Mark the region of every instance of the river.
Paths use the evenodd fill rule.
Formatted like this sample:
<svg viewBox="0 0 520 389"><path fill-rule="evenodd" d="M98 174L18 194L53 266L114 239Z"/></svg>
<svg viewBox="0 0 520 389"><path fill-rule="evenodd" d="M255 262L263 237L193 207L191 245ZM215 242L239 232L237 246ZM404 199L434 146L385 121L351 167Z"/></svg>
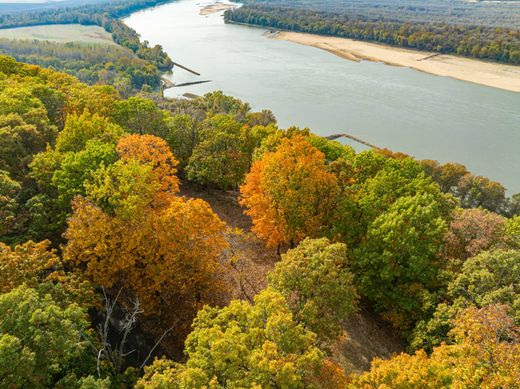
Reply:
<svg viewBox="0 0 520 389"><path fill-rule="evenodd" d="M196 0L181 0L169 4L138 12L125 19L126 23L152 44L161 44L173 60L200 73L200 78L178 68L168 78L178 84L201 80L211 80L207 83L167 89L166 96L176 97L188 92L200 95L213 90L220 90L250 103L254 110L266 108L273 111L281 127L296 125L309 128L318 135L346 132L378 146L407 153L421 159L435 159L441 162L461 162L472 172L500 182L507 188L509 194L520 192L520 93L491 88L449 78L435 76L410 69L365 61L360 63L348 61L319 49L266 38L264 29L224 24L221 12L205 16L198 15L203 4Z"/></svg>

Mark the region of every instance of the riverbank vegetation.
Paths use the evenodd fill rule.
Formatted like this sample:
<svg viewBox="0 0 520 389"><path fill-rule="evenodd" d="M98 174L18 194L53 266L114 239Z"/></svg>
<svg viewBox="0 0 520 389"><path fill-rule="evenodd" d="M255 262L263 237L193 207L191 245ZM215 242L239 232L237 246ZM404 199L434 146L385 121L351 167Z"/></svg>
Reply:
<svg viewBox="0 0 520 389"><path fill-rule="evenodd" d="M91 85L98 84L113 85L119 93L125 96L140 90L144 87L159 90L161 82L161 73L154 64L139 58L129 49L114 45L107 49L106 45L75 42L61 43L46 41L0 39L0 53L12 56L19 61L33 64L47 68L61 71L74 76L80 80Z"/></svg>
<svg viewBox="0 0 520 389"><path fill-rule="evenodd" d="M248 104L217 91L192 100L166 100L152 94L123 98L112 86L87 86L71 76L0 56L0 353L0 387L127 388L281 387L296 388L327 388L395 386L513 388L520 377L519 343L520 209L518 195L507 200L503 186L469 172L461 165L416 160L404 154L375 149L361 152L296 127L280 129L271 111L253 112ZM346 369L349 352L337 354L349 333L345 320L363 310L374 311L407 345L409 353L375 359L370 370ZM210 198L213 190L226 197L226 206L189 195L190 185Z"/></svg>
<svg viewBox="0 0 520 389"><path fill-rule="evenodd" d="M61 7L38 10L0 14L0 28L6 28L52 24L70 24L97 25L102 27L111 34L116 43L131 50L140 58L150 62L163 72L170 71L174 65L160 45L150 47L147 41L141 42L138 34L119 19L139 10L162 4L170 0L119 0L76 6Z"/></svg>
<svg viewBox="0 0 520 389"><path fill-rule="evenodd" d="M242 7L224 12L226 22L243 23L285 30L333 36L384 43L389 45L446 54L455 54L471 58L485 59L512 64L520 64L520 32L518 28L518 22L509 27L500 24L489 26L477 19L471 19L465 23L458 21L450 21L449 15L451 7L444 5L438 6L436 18L428 19L429 12L428 7L420 8L403 10L401 16L396 15L401 7L387 5L382 10L373 6L361 7L356 1L352 8L346 5L333 10L328 6L302 1L293 2L275 1L255 1L248 2ZM515 12L518 16L518 7ZM491 19L487 16L484 20Z"/></svg>

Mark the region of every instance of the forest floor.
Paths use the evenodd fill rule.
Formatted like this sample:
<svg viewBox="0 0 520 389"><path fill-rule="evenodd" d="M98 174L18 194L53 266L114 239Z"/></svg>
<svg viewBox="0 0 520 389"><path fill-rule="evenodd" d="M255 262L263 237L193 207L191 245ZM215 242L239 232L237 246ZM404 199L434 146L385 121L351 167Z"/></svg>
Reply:
<svg viewBox="0 0 520 389"><path fill-rule="evenodd" d="M382 62L389 65L408 67L413 69L440 76L445 76L461 80L488 86L513 91L520 92L520 66L509 65L451 55L434 55L430 52L419 51L368 42L354 40L345 38L324 36L304 33L282 31L272 35L273 39L290 41L296 43L322 49L343 58L354 61L366 60L376 62Z"/></svg>
<svg viewBox="0 0 520 389"><path fill-rule="evenodd" d="M183 181L181 187L181 195L191 198L199 198L208 202L214 211L229 227L227 237L230 247L223 260L230 266L230 281L232 288L229 299L244 299L252 301L253 296L266 287L266 275L279 259L275 249L267 248L251 231L251 220L243 213L243 209L238 202L238 193L230 191L227 192L202 188L194 184ZM345 320L343 328L344 332L332 349L332 356L348 373L365 371L369 369L371 360L376 357L383 358L389 358L392 354L402 352L405 347L405 342L400 338L394 335L389 326L363 305L358 312Z"/></svg>

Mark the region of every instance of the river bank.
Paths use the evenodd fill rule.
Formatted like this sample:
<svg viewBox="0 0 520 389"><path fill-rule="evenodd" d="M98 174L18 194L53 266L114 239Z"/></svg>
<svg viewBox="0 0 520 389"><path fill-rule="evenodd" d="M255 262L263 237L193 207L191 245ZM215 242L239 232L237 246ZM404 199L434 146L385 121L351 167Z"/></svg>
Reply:
<svg viewBox="0 0 520 389"><path fill-rule="evenodd" d="M507 65L471 59L450 55L431 55L434 53L417 51L367 42L353 40L345 38L323 36L304 33L282 31L272 36L273 39L288 41L325 50L340 57L354 61L366 60L376 62L382 62L389 65L407 67L434 75L450 77L461 80L483 85L516 92L520 92L520 66Z"/></svg>
<svg viewBox="0 0 520 389"><path fill-rule="evenodd" d="M213 4L207 5L201 8L199 12L200 15L205 16L215 13L227 10L228 9L232 9L238 7L235 4L223 3L218 2Z"/></svg>

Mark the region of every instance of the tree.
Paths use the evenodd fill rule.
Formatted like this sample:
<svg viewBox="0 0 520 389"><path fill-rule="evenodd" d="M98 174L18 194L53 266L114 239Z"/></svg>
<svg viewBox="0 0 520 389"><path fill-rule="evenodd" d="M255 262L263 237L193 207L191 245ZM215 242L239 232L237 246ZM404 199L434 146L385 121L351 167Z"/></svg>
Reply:
<svg viewBox="0 0 520 389"><path fill-rule="evenodd" d="M197 121L189 115L185 114L180 114L178 115L167 117L168 134L164 138L179 161L179 169L184 170L187 165L195 147L199 140L199 125Z"/></svg>
<svg viewBox="0 0 520 389"><path fill-rule="evenodd" d="M357 294L353 285L353 276L349 269L346 245L339 243L332 244L327 238L317 239L306 238L295 248L282 255L281 261L277 263L268 277L269 285L279 292L286 298L295 320L306 328L318 335L318 339L322 341L330 341L341 333L341 323L349 313L354 312L357 300Z"/></svg>
<svg viewBox="0 0 520 389"><path fill-rule="evenodd" d="M34 154L44 150L47 142L53 142L56 135L56 129L48 123L48 119L44 110L40 109L34 109L25 114L11 113L0 116L0 169L9 172L14 179L21 179L27 172L28 166Z"/></svg>
<svg viewBox="0 0 520 389"><path fill-rule="evenodd" d="M12 249L6 245L0 242L0 293L6 293L14 288L24 284L35 287L47 277L59 263L59 259L55 253L49 249L50 242L46 241L39 243L29 241Z"/></svg>
<svg viewBox="0 0 520 389"><path fill-rule="evenodd" d="M166 116L165 112L160 110L151 100L138 97L132 97L126 100L122 100L117 103L115 112L113 116L115 121L122 127L130 133L145 134L150 134L164 138L167 133Z"/></svg>
<svg viewBox="0 0 520 389"><path fill-rule="evenodd" d="M422 349L414 355L401 354L386 361L379 359L374 360L370 371L358 376L351 376L350 387L356 388L373 387L401 387L446 388L462 387L479 388L514 388L520 380L520 329L507 314L507 306L491 305L481 309L470 308L461 313L454 322L453 336L456 342L452 345L444 344L435 348L429 357Z"/></svg>
<svg viewBox="0 0 520 389"><path fill-rule="evenodd" d="M253 387L312 388L310 381L320 369L323 355L315 345L315 335L293 321L290 310L282 295L268 288L255 297L254 305L238 300L231 302L229 306L222 308L206 307L199 312L193 324L193 330L186 341L187 362L183 365L170 363L160 359L146 370L144 377L137 383L137 388L169 387L174 388L213 387Z"/></svg>
<svg viewBox="0 0 520 389"><path fill-rule="evenodd" d="M479 176L475 176L471 174L466 174L460 181L458 185L457 195L461 201L461 205L466 208L473 208L482 207L494 212L499 212L505 204L505 189L501 184L492 181L484 177Z"/></svg>
<svg viewBox="0 0 520 389"><path fill-rule="evenodd" d="M96 113L91 114L88 110L79 115L68 115L66 121L64 129L59 134L56 141L56 145L55 149L61 153L74 152L78 152L84 149L88 141L93 140L97 140L103 143L110 143L115 144L125 131L119 126L112 123L106 118L101 116Z"/></svg>
<svg viewBox="0 0 520 389"><path fill-rule="evenodd" d="M88 344L90 336L85 312L76 305L54 300L50 295L39 290L20 286L7 293L0 295L0 387L30 387L39 388L60 386L61 382L70 382L71 378L95 373L95 357L89 353Z"/></svg>
<svg viewBox="0 0 520 389"><path fill-rule="evenodd" d="M506 247L506 239L503 233L505 225L507 219L494 213L480 209L460 209L455 212L447 233L445 239L446 244L445 251L446 258L454 258L464 260L477 254L482 251L495 247Z"/></svg>
<svg viewBox="0 0 520 389"><path fill-rule="evenodd" d="M465 261L459 273L452 275L452 279L447 288L447 300L438 305L435 312L430 320L420 322L415 329L412 340L412 347L417 349L423 347L429 350L443 342L453 341L448 337L448 333L452 328L452 320L464 309L471 306L480 308L493 304L508 304L511 314L516 323L520 325L520 287L517 281L520 276L520 252L516 250L497 250L482 253Z"/></svg>
<svg viewBox="0 0 520 389"><path fill-rule="evenodd" d="M438 183L441 189L445 193L450 193L455 194L460 181L468 172L465 166L457 163L448 163L440 165L438 161L430 160L423 160L419 162L428 176L432 177L434 181Z"/></svg>
<svg viewBox="0 0 520 389"><path fill-rule="evenodd" d="M514 217L507 220L504 229L504 236L507 241L509 246L513 248L520 249L520 215Z"/></svg>
<svg viewBox="0 0 520 389"><path fill-rule="evenodd" d="M87 111L98 114L103 117L112 117L116 111L117 104L120 99L117 92L114 87L103 85L97 85L89 87L79 83L73 78L73 84L68 87L67 93L69 97L67 103L66 113L80 115L84 112ZM61 82L63 77L54 75L54 77L58 77L62 78L57 83L56 88L60 90L59 82Z"/></svg>
<svg viewBox="0 0 520 389"><path fill-rule="evenodd" d="M12 179L7 172L0 170L0 238L12 231L16 223L17 216L17 212L19 205L17 199L17 195L21 188L20 184Z"/></svg>
<svg viewBox="0 0 520 389"><path fill-rule="evenodd" d="M265 153L262 158L254 163L241 189L241 204L247 207L245 213L251 217L253 222L252 230L272 247L282 244L288 244L292 246L306 237L316 237L322 234L331 214L338 189L336 177L327 171L323 153L312 146L301 136L295 136L289 139L283 139L275 151Z"/></svg>
<svg viewBox="0 0 520 389"><path fill-rule="evenodd" d="M204 185L213 185L223 189L233 189L238 187L249 167L251 156L245 152L245 146L241 134L242 125L231 116L227 115L216 115L204 121L202 130L200 136L201 140L193 150L186 168L186 174L189 179Z"/></svg>
<svg viewBox="0 0 520 389"><path fill-rule="evenodd" d="M126 220L139 219L146 210L148 208L156 206L155 200L160 191L161 183L156 175L153 174L151 164L144 164L133 159L126 161L120 160L107 167L102 165L95 171L91 175L89 181L85 181L83 186L85 195L108 214Z"/></svg>
<svg viewBox="0 0 520 389"><path fill-rule="evenodd" d="M360 292L375 304L377 310L398 329L406 331L427 313L433 303L436 290L441 286L438 282L438 275L443 266L437 259L447 227L443 217L442 207L431 194L418 194L414 196L403 196L393 203L387 211L380 214L369 226L365 241L354 251L353 268L357 277L357 285Z"/></svg>
<svg viewBox="0 0 520 389"><path fill-rule="evenodd" d="M68 242L64 250L64 259L82 269L96 284L107 287L124 286L130 289L140 301L146 314L178 319L185 325L191 320L193 314L206 303L218 303L226 286L220 275L222 267L219 261L220 254L227 245L224 236L225 225L204 201L198 199L190 200L175 197L166 208L145 210L135 216L121 217L116 210L115 215L109 215L85 199L78 197L74 203L74 209L65 236Z"/></svg>
<svg viewBox="0 0 520 389"><path fill-rule="evenodd" d="M104 143L98 140L89 140L84 149L76 153L72 152L68 153L64 156L60 166L53 174L52 179L52 184L58 193L57 199L62 215L63 222L70 211L70 206L72 198L77 195L85 195L85 184L92 180L95 172L102 166L106 167L116 162L118 157L114 144Z"/></svg>
<svg viewBox="0 0 520 389"><path fill-rule="evenodd" d="M245 103L238 99L231 96L224 95L222 91L215 91L205 94L202 98L197 100L197 102L206 113L207 117L222 114L229 115L235 118L237 121L242 122L246 120L247 116L250 111L250 107L248 103Z"/></svg>
<svg viewBox="0 0 520 389"><path fill-rule="evenodd" d="M160 190L167 196L171 196L179 192L179 180L176 175L178 162L170 150L166 142L162 139L152 135L140 135L134 134L122 138L118 143L116 148L122 160L127 161L133 159L145 164L151 164L152 172L161 185Z"/></svg>

